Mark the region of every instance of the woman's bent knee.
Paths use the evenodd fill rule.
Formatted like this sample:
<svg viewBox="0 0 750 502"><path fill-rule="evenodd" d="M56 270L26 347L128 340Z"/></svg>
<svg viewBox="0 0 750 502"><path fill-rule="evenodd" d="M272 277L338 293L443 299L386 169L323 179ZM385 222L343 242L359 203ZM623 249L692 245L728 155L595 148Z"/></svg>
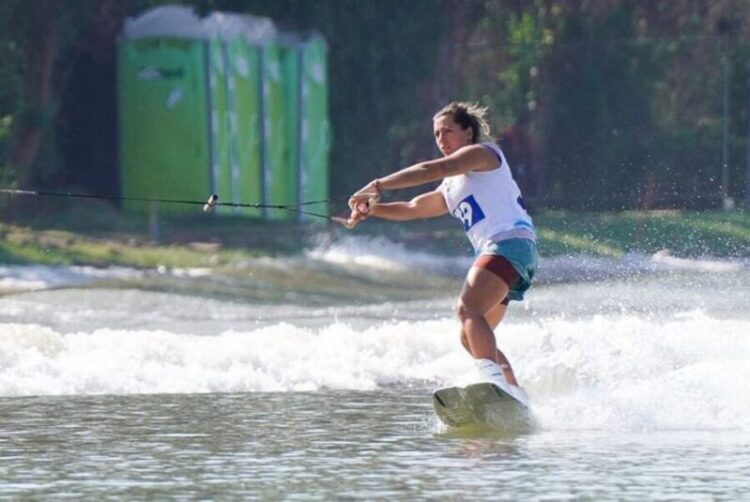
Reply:
<svg viewBox="0 0 750 502"><path fill-rule="evenodd" d="M460 336L460 341L463 347L470 352L471 352L469 343L466 334L462 331L461 335Z"/></svg>
<svg viewBox="0 0 750 502"><path fill-rule="evenodd" d="M457 317L462 323L473 318L479 317L483 317L482 313L479 311L466 305L463 301L459 301L456 305L454 310Z"/></svg>

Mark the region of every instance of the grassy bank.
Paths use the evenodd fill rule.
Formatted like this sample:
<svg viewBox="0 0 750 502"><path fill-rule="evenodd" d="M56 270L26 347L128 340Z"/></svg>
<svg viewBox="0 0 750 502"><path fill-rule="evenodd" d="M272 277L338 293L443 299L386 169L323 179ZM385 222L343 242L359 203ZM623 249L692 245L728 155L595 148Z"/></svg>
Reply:
<svg viewBox="0 0 750 502"><path fill-rule="evenodd" d="M556 212L539 215L535 220L538 226L542 244L547 254L559 254L583 252L599 255L619 256L636 251L651 253L666 249L679 256L693 256L742 257L750 256L750 213L714 211L704 212L656 211L629 211L616 213L574 213Z"/></svg>
<svg viewBox="0 0 750 502"><path fill-rule="evenodd" d="M294 254L316 237L329 235L384 235L409 247L427 251L449 253L468 253L468 246L458 225L451 218L402 224L368 221L350 233L336 225L300 225L284 222L272 223L240 218L222 217L200 214L181 217L158 217L158 225L147 215L124 214L103 203L48 204L42 206L4 209L0 217L0 264L21 264L36 263L54 265L84 264L98 266L117 265L141 267L210 267L227 265L254 256L272 254ZM667 248L677 256L750 257L750 212L652 212L586 213L551 212L535 215L542 254L546 256L582 253L619 258L632 251L651 253Z"/></svg>

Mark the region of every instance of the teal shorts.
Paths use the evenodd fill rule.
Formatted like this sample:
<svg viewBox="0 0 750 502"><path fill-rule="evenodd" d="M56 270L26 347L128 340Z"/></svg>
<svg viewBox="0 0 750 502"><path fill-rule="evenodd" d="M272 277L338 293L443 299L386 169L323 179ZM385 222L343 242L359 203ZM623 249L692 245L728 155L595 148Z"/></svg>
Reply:
<svg viewBox="0 0 750 502"><path fill-rule="evenodd" d="M508 299L518 301L523 300L525 291L529 289L533 280L538 263L538 252L536 243L533 240L521 238L514 238L490 243L483 248L478 256L485 255L499 256L506 259L512 266L518 274L519 277L514 284L509 284L509 290Z"/></svg>

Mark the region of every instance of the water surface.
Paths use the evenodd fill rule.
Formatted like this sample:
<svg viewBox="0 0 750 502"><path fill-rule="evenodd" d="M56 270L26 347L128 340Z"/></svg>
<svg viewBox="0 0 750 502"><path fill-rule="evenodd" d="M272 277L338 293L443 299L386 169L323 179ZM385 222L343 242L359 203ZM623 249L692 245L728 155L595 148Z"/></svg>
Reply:
<svg viewBox="0 0 750 502"><path fill-rule="evenodd" d="M265 258L227 270L117 270L5 268L0 306L0 498L156 498L466 500L612 499L625 500L659 499L738 500L750 494L750 393L750 267L743 260L685 259L659 255L606 261L581 256L543 260L544 274L526 302L512 305L508 319L495 333L531 398L538 426L532 433L501 435L485 430L455 431L440 425L431 409L430 392L438 386L469 384L477 378L471 361L458 342L458 326L451 313L465 257L454 268L445 257L409 254L388 242L347 242L289 258Z"/></svg>

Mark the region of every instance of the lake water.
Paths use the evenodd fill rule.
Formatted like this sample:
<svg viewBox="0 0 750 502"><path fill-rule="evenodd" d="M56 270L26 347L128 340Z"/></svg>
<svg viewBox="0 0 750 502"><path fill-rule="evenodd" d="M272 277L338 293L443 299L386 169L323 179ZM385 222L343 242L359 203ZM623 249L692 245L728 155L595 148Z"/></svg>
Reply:
<svg viewBox="0 0 750 502"><path fill-rule="evenodd" d="M577 256L542 260L540 281L523 304L512 304L507 320L496 335L530 396L538 428L530 433L501 435L490 431L454 431L440 424L432 410L429 393L438 386L469 383L477 379L471 360L459 345L451 307L470 257L451 258L411 252L386 240L359 238L312 246L298 257L260 258L222 271L0 267L0 442L0 498L241 499L329 500L334 499L443 500L642 499L738 500L750 497L750 267L748 260L682 259L664 253L613 260Z"/></svg>

